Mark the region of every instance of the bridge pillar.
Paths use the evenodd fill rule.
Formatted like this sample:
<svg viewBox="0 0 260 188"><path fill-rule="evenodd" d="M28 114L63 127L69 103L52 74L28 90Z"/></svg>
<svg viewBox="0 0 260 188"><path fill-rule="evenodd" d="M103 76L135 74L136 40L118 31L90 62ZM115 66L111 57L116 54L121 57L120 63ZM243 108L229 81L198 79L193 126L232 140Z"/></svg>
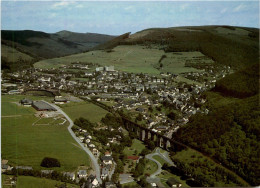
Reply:
<svg viewBox="0 0 260 188"><path fill-rule="evenodd" d="M145 130L144 132L145 132L144 140L147 141L149 140L149 131Z"/></svg>
<svg viewBox="0 0 260 188"><path fill-rule="evenodd" d="M161 141L161 137L158 135L157 134L156 145L157 147L161 147L160 143Z"/></svg>
<svg viewBox="0 0 260 188"><path fill-rule="evenodd" d="M143 130L141 129L140 128L139 135L139 140L143 141L142 140L143 134Z"/></svg>
<svg viewBox="0 0 260 188"><path fill-rule="evenodd" d="M163 138L162 141L163 141L162 144L163 149L167 150L167 139Z"/></svg>

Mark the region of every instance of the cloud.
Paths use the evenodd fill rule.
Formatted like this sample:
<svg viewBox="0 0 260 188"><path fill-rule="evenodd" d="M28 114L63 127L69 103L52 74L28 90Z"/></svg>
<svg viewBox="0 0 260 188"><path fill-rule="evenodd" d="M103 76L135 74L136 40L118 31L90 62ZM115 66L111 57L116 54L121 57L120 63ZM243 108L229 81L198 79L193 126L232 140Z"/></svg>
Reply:
<svg viewBox="0 0 260 188"><path fill-rule="evenodd" d="M189 6L189 4L185 3L187 4L184 4L180 5L180 11L185 11Z"/></svg>
<svg viewBox="0 0 260 188"><path fill-rule="evenodd" d="M58 9L62 8L67 7L70 5L74 4L74 2L68 1L59 1L61 2L54 3L51 8L54 9Z"/></svg>
<svg viewBox="0 0 260 188"><path fill-rule="evenodd" d="M76 8L83 8L85 7L81 4L79 4L74 7Z"/></svg>
<svg viewBox="0 0 260 188"><path fill-rule="evenodd" d="M241 4L237 6L233 9L233 12L237 12L242 11L246 9L246 5L242 4Z"/></svg>
<svg viewBox="0 0 260 188"><path fill-rule="evenodd" d="M222 14L226 12L227 12L227 8L225 8L221 10L220 13Z"/></svg>

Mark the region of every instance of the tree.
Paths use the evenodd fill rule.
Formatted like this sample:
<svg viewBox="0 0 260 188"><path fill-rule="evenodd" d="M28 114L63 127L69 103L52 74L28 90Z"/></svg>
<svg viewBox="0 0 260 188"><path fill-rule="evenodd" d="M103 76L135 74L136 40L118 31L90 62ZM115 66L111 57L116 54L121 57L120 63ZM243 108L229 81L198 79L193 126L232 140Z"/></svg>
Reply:
<svg viewBox="0 0 260 188"><path fill-rule="evenodd" d="M150 150L154 150L155 148L156 147L154 142L150 140L149 140L147 144L147 145Z"/></svg>
<svg viewBox="0 0 260 188"><path fill-rule="evenodd" d="M176 116L177 115L173 112L171 112L166 116L172 120L175 120Z"/></svg>
<svg viewBox="0 0 260 188"><path fill-rule="evenodd" d="M46 168L56 167L60 167L60 163L57 159L48 157L46 157L42 160L41 165L43 167L48 167Z"/></svg>
<svg viewBox="0 0 260 188"><path fill-rule="evenodd" d="M112 176L111 180L115 183L117 183L119 179L119 173L114 173Z"/></svg>

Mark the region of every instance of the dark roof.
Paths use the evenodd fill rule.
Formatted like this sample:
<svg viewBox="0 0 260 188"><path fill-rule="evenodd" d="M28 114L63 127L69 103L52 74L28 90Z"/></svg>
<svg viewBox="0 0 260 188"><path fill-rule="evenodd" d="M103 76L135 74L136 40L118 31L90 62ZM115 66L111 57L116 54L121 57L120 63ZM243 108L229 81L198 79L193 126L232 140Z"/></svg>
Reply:
<svg viewBox="0 0 260 188"><path fill-rule="evenodd" d="M4 164L1 165L2 169L7 169L8 167L8 165Z"/></svg>
<svg viewBox="0 0 260 188"><path fill-rule="evenodd" d="M38 110L50 110L55 111L57 110L50 105L42 101L34 101L33 103L33 107L34 107Z"/></svg>
<svg viewBox="0 0 260 188"><path fill-rule="evenodd" d="M175 178L171 177L167 180L167 184L170 186L180 184L180 182L178 182Z"/></svg>
<svg viewBox="0 0 260 188"><path fill-rule="evenodd" d="M28 99L24 99L26 98L23 99L19 102L23 104L26 103L32 104L32 100Z"/></svg>
<svg viewBox="0 0 260 188"><path fill-rule="evenodd" d="M102 156L101 159L102 161L107 160L112 160L112 156Z"/></svg>
<svg viewBox="0 0 260 188"><path fill-rule="evenodd" d="M67 102L67 99L55 98L54 101L57 102Z"/></svg>

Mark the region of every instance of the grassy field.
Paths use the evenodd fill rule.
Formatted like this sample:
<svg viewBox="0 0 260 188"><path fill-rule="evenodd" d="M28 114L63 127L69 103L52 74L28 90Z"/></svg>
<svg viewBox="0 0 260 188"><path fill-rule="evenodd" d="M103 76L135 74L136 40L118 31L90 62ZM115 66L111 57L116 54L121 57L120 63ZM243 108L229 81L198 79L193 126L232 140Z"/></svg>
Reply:
<svg viewBox="0 0 260 188"><path fill-rule="evenodd" d="M163 185L167 188L170 186L166 183L169 178L172 177L178 181L182 184L182 187L189 187L186 183L186 181L185 180L181 180L180 177L170 173L167 171L163 170L162 173L157 176L158 177L160 178Z"/></svg>
<svg viewBox="0 0 260 188"><path fill-rule="evenodd" d="M193 68L185 67L186 60L190 60L194 57L203 56L200 52L184 52L180 54L172 53L166 53L162 50L156 49L149 49L146 47L138 45L121 45L114 48L112 52L109 53L104 51L93 51L64 57L45 60L40 61L34 64L35 67L40 68L57 68L63 65L69 64L74 61L84 61L98 64L102 66L108 66L112 65L116 67L114 69L128 72L139 73L158 74L163 71L167 72L171 72L176 74L180 73L194 71L192 72L196 72L201 71ZM164 66L162 70L155 69L155 65L156 67L162 55L168 56L162 62Z"/></svg>
<svg viewBox="0 0 260 188"><path fill-rule="evenodd" d="M136 139L134 139L132 144L131 147L125 147L124 152L127 156L131 156L135 155L138 156L145 147L143 143L143 142L140 141Z"/></svg>
<svg viewBox="0 0 260 188"><path fill-rule="evenodd" d="M153 174L158 168L157 164L155 162L148 159L147 160L147 161L145 165L144 175L145 174Z"/></svg>
<svg viewBox="0 0 260 188"><path fill-rule="evenodd" d="M157 155L156 155L152 157L154 158L154 159L161 163L161 165L165 164L167 162L159 156Z"/></svg>
<svg viewBox="0 0 260 188"><path fill-rule="evenodd" d="M30 61L34 59L30 56L24 53L20 52L14 48L10 47L6 45L2 44L1 47L1 55L6 58L7 58L7 60L12 62L16 62L19 58L26 61Z"/></svg>
<svg viewBox="0 0 260 188"><path fill-rule="evenodd" d="M91 121L92 122L99 122L108 112L100 107L97 106L92 103L86 102L71 102L60 106L70 117L73 121L78 118L83 117Z"/></svg>
<svg viewBox="0 0 260 188"><path fill-rule="evenodd" d="M90 164L88 155L78 147L76 143L67 130L67 125L42 125L32 126L32 123L39 119L33 115L35 111L32 107L16 107L13 102L17 102L17 99L24 97L22 96L14 96L6 95L2 97L2 112L6 117L3 116L1 120L1 129L2 133L1 138L2 146L2 158L8 159L10 164L15 165L22 165L31 166L35 169L40 169L41 160L45 157L51 157L56 158L61 162L61 167L55 169L59 171L63 170L70 171L75 170L80 165L84 165L89 166Z"/></svg>
<svg viewBox="0 0 260 188"><path fill-rule="evenodd" d="M127 183L123 184L122 185L123 188L138 188L141 186L139 185L134 181L134 182Z"/></svg>
<svg viewBox="0 0 260 188"><path fill-rule="evenodd" d="M214 62L210 59L203 59L203 60L200 58L205 58L206 56L199 52L176 52L174 53L166 53L166 58L164 58L161 62L162 66L161 71L164 72L171 72L175 74L178 74L186 72L201 72L201 70L189 67L185 67L185 63L188 62L192 63L201 62L213 63Z"/></svg>
<svg viewBox="0 0 260 188"><path fill-rule="evenodd" d="M39 178L27 176L19 176L17 180L17 184L16 187L21 188L51 188L65 184L64 182L62 182L54 180L42 178ZM80 186L71 184L65 183L68 188L77 188Z"/></svg>

